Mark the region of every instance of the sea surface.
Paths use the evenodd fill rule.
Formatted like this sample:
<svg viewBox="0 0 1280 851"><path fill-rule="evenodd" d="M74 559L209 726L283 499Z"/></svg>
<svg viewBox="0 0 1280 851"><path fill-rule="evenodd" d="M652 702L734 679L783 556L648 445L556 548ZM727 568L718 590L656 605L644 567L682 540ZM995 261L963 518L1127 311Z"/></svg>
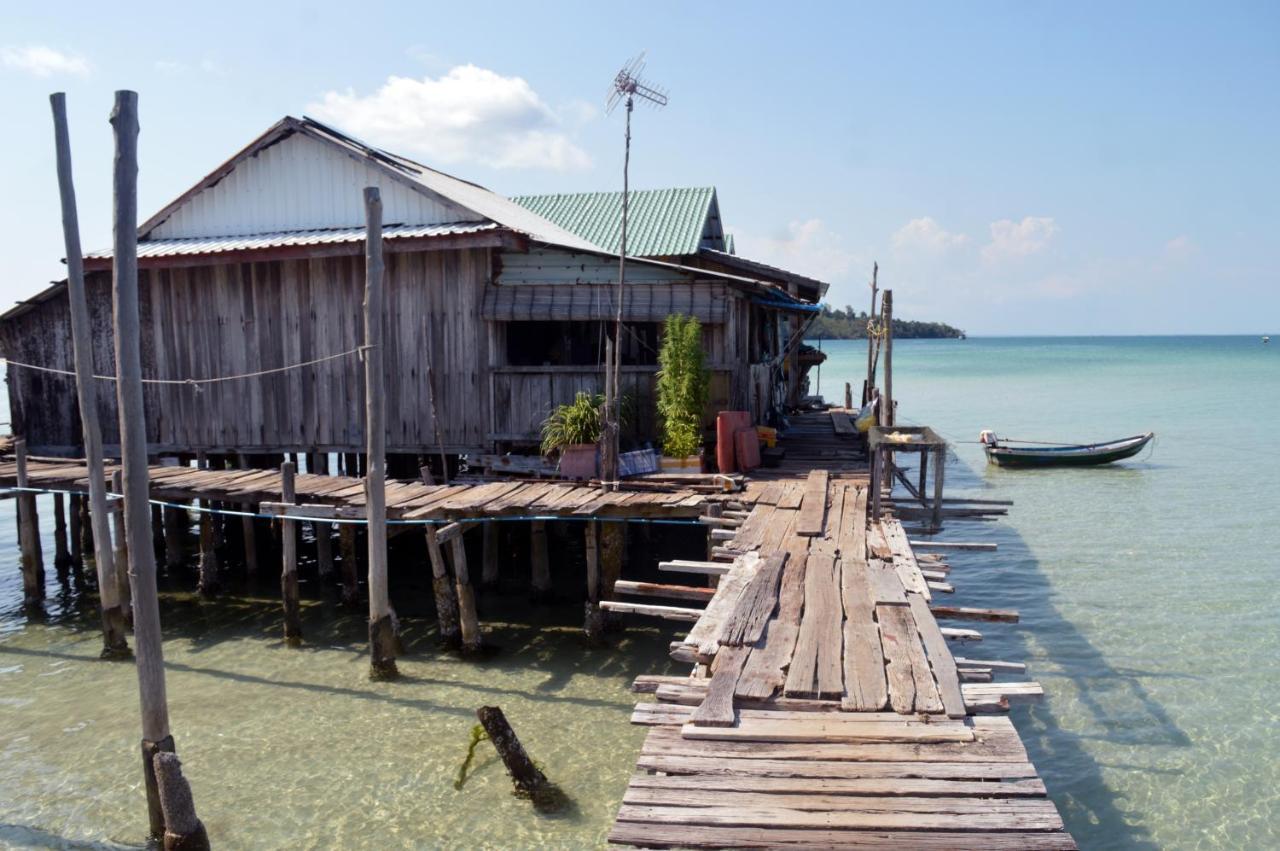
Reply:
<svg viewBox="0 0 1280 851"><path fill-rule="evenodd" d="M1280 454L1271 435L1280 416L1280 348L1245 337L984 339L897 342L893 381L902 421L926 423L954 441L947 490L1016 502L1000 523L951 523L941 538L999 543L998 552L952 555L956 604L1019 609L1019 625L981 625L985 638L969 655L1023 661L1049 694L1043 703L1014 709L1015 724L1082 848L1280 848L1280 567ZM194 573L179 569L161 578L171 724L200 813L216 848L582 848L602 845L645 731L628 725L634 675L675 671L664 652L674 627L636 623L609 648L587 648L580 639L581 608L571 600L531 608L524 600L524 566L508 570L499 589L481 596L480 614L496 653L480 661L463 661L436 647L426 563L415 546L393 544L392 593L407 639L400 683L368 682L365 619L303 565L305 648L291 650L281 643L277 585L267 566L258 581L233 580L229 594L211 603L193 596ZM140 846L145 822L141 780L136 679L131 665L96 661L100 641L92 592L72 576L60 582L52 566L52 499L39 498L50 594L44 619L23 614L12 501L0 513L0 847L113 848ZM1096 470L1008 471L988 467L975 440L983 427L1013 438L1088 442L1155 430L1155 448L1122 465ZM550 815L513 796L501 765L483 741L464 785L454 788L479 705L501 705L536 762L564 791L569 805ZM834 401L849 380L857 394L865 369L865 343L826 341L820 389ZM553 541L553 571L576 593L581 571L563 537Z"/></svg>

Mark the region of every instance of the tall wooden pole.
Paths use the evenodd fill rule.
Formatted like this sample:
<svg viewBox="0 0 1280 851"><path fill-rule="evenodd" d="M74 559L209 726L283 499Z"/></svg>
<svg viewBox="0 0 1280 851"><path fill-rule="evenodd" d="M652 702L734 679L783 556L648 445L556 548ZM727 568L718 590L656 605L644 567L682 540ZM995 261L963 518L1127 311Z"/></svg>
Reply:
<svg viewBox="0 0 1280 851"><path fill-rule="evenodd" d="M30 492L20 491L17 497L19 524L19 537L24 593L24 607L37 612L43 608L45 596L45 578L36 507L36 495ZM26 439L19 438L14 441L16 468L16 482L19 489L28 488L26 449Z"/></svg>
<svg viewBox="0 0 1280 851"><path fill-rule="evenodd" d="M387 572L387 549L385 467L385 408L382 340L384 315L383 286L382 204L378 187L367 187L364 191L366 215L366 281L364 305L367 474L365 478L368 550L369 629L372 679L395 679L398 675L396 664L397 639L394 616L390 606Z"/></svg>
<svg viewBox="0 0 1280 851"><path fill-rule="evenodd" d="M870 401L872 389L875 385L875 363L874 354L876 342L874 334L868 332L868 347L867 374L862 401L863 405ZM871 306L868 318L869 325L875 321L876 312L878 281L878 263L873 263L873 277L871 283Z"/></svg>
<svg viewBox="0 0 1280 851"><path fill-rule="evenodd" d="M302 637L297 566L297 545L296 520L282 519L282 565L281 584L284 620L284 635L286 643L290 646L299 646ZM282 502L291 504L296 501L295 473L294 463L286 460L281 466L281 480Z"/></svg>
<svg viewBox="0 0 1280 851"><path fill-rule="evenodd" d="M116 143L113 182L114 210L114 245L113 268L115 350L126 536L134 602L134 627L142 722L144 769L152 836L162 837L165 825L152 761L156 752L176 750L169 726L154 554L151 545L151 521L145 416L142 389L137 268L137 94L118 90L111 118Z"/></svg>
<svg viewBox="0 0 1280 851"><path fill-rule="evenodd" d="M92 334L87 303L64 93L54 93L50 98L54 122L57 168L68 279L68 291L77 389L88 477L90 510L99 592L104 644L101 656L106 659L126 657L130 654L126 638L124 609L119 591L120 580L117 571L125 568L114 564L107 503L101 431L98 419L98 396L93 374L92 351Z"/></svg>
<svg viewBox="0 0 1280 851"><path fill-rule="evenodd" d="M885 360L884 375L884 390L880 421L884 426L893 426L895 419L893 401L892 381L893 307L892 290L885 289L882 299L882 321L884 328L884 356ZM890 461L889 476L892 471L892 461Z"/></svg>

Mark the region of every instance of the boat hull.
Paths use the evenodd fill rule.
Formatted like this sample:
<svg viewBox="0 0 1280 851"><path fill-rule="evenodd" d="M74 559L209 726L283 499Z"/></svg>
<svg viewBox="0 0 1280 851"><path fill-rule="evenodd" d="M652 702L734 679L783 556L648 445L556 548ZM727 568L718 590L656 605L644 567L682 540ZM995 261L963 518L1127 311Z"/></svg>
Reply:
<svg viewBox="0 0 1280 851"><path fill-rule="evenodd" d="M998 446L986 446L985 450L989 461L997 466L1015 468L1040 467L1076 467L1105 465L1135 456L1145 448L1155 436L1152 432L1142 435L1102 444L1045 448L1031 448Z"/></svg>

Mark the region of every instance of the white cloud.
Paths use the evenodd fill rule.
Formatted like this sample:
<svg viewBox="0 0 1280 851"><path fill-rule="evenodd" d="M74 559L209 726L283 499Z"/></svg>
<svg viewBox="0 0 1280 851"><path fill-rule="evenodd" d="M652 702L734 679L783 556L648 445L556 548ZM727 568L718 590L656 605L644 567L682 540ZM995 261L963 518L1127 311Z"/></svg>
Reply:
<svg viewBox="0 0 1280 851"><path fill-rule="evenodd" d="M520 77L506 77L471 64L455 67L439 78L412 79L393 75L375 92L361 97L352 90L327 92L321 101L308 106L308 113L392 150L420 156L429 163L474 162L496 168L545 168L562 171L589 167L591 158L563 132L561 117Z"/></svg>
<svg viewBox="0 0 1280 851"><path fill-rule="evenodd" d="M894 232L891 238L893 250L900 253L913 253L940 254L948 250L965 244L968 240L967 235L948 232L932 217L926 216L912 220Z"/></svg>
<svg viewBox="0 0 1280 851"><path fill-rule="evenodd" d="M1167 259L1177 262L1181 262L1191 259L1198 251L1198 245L1187 234L1182 234L1168 241L1164 247L1164 254Z"/></svg>
<svg viewBox="0 0 1280 851"><path fill-rule="evenodd" d="M0 49L0 61L6 67L21 71L37 77L46 77L63 74L86 76L90 73L90 64L84 57L62 52L44 45L30 45L22 47L7 46Z"/></svg>
<svg viewBox="0 0 1280 851"><path fill-rule="evenodd" d="M992 241L982 249L982 258L988 262L996 262L1004 259L1025 257L1038 252L1045 248L1059 229L1053 218L1026 216L1020 222L1004 219L991 223L990 230Z"/></svg>
<svg viewBox="0 0 1280 851"><path fill-rule="evenodd" d="M821 219L815 218L803 221L794 221L788 224L784 232L771 236L758 237L740 230L728 229L734 235L736 248L743 257L771 265L827 282L831 282L845 275L861 260L856 254L846 248L841 237L829 229Z"/></svg>

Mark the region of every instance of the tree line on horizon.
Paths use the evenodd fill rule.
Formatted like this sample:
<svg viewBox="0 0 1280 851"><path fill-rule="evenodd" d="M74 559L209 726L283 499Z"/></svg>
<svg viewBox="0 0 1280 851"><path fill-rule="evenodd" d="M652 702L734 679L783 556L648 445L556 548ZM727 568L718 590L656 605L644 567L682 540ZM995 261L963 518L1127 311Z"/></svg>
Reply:
<svg viewBox="0 0 1280 851"><path fill-rule="evenodd" d="M832 309L830 305L823 303L819 314L806 334L808 338L820 337L830 339L867 339L867 311L855 311L850 305L842 309ZM893 336L898 339L916 339L965 338L965 332L946 323L909 320L893 317Z"/></svg>

